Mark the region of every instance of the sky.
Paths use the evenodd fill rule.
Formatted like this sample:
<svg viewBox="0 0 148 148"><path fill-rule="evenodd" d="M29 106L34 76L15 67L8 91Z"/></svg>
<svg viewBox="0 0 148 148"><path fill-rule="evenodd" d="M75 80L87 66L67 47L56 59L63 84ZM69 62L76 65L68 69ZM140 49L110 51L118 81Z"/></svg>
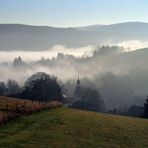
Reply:
<svg viewBox="0 0 148 148"><path fill-rule="evenodd" d="M97 24L112 24L116 23L133 21L148 22L148 16L147 18L148 10L148 0L0 0L0 23L11 23L24 24L50 26L66 27L83 26Z"/></svg>

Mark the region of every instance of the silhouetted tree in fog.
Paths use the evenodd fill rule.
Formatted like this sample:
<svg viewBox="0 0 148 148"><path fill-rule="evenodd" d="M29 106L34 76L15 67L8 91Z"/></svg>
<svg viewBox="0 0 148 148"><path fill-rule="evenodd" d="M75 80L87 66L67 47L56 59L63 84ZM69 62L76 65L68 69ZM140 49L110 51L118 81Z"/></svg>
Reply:
<svg viewBox="0 0 148 148"><path fill-rule="evenodd" d="M144 117L147 118L148 118L148 98L147 96L146 103L144 103Z"/></svg>
<svg viewBox="0 0 148 148"><path fill-rule="evenodd" d="M6 84L7 90L7 94L10 95L16 94L20 92L20 87L16 81L15 80L11 80L9 79Z"/></svg>
<svg viewBox="0 0 148 148"><path fill-rule="evenodd" d="M6 95L7 91L7 89L4 82L0 82L0 95Z"/></svg>
<svg viewBox="0 0 148 148"><path fill-rule="evenodd" d="M99 111L104 111L105 107L104 101L102 99L99 93L96 89L94 89L87 87L88 88L83 87L82 89L81 87L81 96L82 96L80 101L76 101L73 105L74 108L84 109L84 110Z"/></svg>
<svg viewBox="0 0 148 148"><path fill-rule="evenodd" d="M13 64L14 67L18 67L23 65L23 63L21 57L19 55L19 57L14 59Z"/></svg>
<svg viewBox="0 0 148 148"><path fill-rule="evenodd" d="M29 78L28 79L25 83L24 89L22 93L21 92L21 97L29 99L31 99L43 101L57 100L61 100L62 96L61 89L57 81L57 78L53 76L50 76L45 73L41 72L38 72L40 73L37 73L33 75Z"/></svg>

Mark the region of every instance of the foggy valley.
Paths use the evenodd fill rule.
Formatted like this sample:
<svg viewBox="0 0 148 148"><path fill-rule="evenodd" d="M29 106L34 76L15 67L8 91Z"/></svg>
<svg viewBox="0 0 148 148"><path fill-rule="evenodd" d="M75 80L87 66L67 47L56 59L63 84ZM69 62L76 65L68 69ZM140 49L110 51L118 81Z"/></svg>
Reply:
<svg viewBox="0 0 148 148"><path fill-rule="evenodd" d="M148 148L148 16L148 0L89 0L85 1L81 0L0 0L0 148Z"/></svg>
<svg viewBox="0 0 148 148"><path fill-rule="evenodd" d="M16 80L22 86L27 79L27 78L33 74L39 72L46 72L47 74L56 76L64 89L63 93L67 96L71 98L76 85L77 79L79 75L82 87L91 87L97 89L104 101L105 102L106 110L110 110L114 108L122 109L130 107L132 105L140 105L142 107L148 93L147 86L148 88L148 83L147 79L148 69L146 65L148 64L147 57L148 59L148 49L146 48L138 49L134 48L126 48L115 46L92 46L77 48L67 48L63 46L55 46L47 52L46 51L40 52L21 52L23 51L6 52L6 58L5 55L2 51L1 57L2 61L0 65L1 70L0 75L0 81L5 81L5 82L9 79ZM21 57L21 61L14 62L14 58L19 56ZM127 44L131 47L132 44ZM8 55L8 60L3 60L6 59ZM135 44L132 46L135 47Z"/></svg>

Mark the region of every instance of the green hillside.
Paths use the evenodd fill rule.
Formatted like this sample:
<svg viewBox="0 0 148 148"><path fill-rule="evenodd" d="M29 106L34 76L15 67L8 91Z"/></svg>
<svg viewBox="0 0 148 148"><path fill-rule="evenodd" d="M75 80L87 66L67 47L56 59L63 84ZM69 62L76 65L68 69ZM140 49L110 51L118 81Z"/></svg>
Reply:
<svg viewBox="0 0 148 148"><path fill-rule="evenodd" d="M57 109L48 110L28 116L21 117L4 125L0 127L0 148L51 148L90 148L113 148L120 147L127 148L125 147L137 148L148 147L148 120L118 116L116 116L105 114L76 110L72 109L59 108Z"/></svg>

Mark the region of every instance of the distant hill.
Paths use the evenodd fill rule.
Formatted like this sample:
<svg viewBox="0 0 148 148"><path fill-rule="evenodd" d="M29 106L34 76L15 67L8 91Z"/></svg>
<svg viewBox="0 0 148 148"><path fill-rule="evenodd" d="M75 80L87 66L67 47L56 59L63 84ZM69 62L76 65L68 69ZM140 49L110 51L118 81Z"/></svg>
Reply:
<svg viewBox="0 0 148 148"><path fill-rule="evenodd" d="M5 126L0 126L0 147L5 147L9 148L16 147L30 147L47 148L51 147L62 148L80 148L85 147L89 148L96 147L104 148L113 147L115 148L120 147L128 147L133 148L131 147L137 148L148 147L148 120L144 119L133 118L120 116L115 116L107 114L97 113L77 110L61 108L58 109L48 110L39 113L24 117L18 119L14 121L9 123Z"/></svg>
<svg viewBox="0 0 148 148"><path fill-rule="evenodd" d="M108 25L95 25L89 26L79 27L80 30L91 31L101 31L101 30L113 32L115 31L118 32L123 32L121 31L125 32L129 32L127 31L131 32L133 31L134 33L137 29L138 32L142 31L142 34L144 30L147 29L148 29L148 23L140 22L126 22L124 23L120 23ZM138 30L139 28L140 30L140 31Z"/></svg>
<svg viewBox="0 0 148 148"><path fill-rule="evenodd" d="M82 27L72 28L60 28L44 26L33 26L17 24L0 24L0 51L25 50L23 51L30 50L46 50L55 45L60 44L64 45L68 47L79 47L91 45L95 45L113 42L114 43L127 40L148 40L148 23L134 22L127 22L129 23L124 23L109 25L98 25Z"/></svg>

